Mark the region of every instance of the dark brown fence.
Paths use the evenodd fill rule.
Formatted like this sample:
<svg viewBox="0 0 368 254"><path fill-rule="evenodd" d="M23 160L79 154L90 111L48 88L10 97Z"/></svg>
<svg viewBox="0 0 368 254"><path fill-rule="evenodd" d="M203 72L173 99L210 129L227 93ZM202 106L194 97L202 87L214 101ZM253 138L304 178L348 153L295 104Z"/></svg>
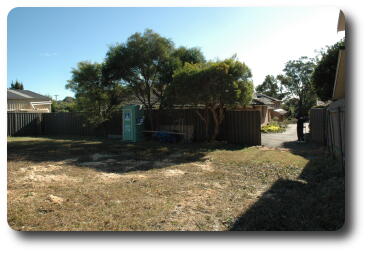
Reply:
<svg viewBox="0 0 368 254"><path fill-rule="evenodd" d="M176 109L172 110L156 110L152 111L153 125L153 130L162 130L168 126L175 126L177 131L187 133L192 131L192 140L196 142L205 141L207 137L212 135L214 127L214 123L210 114L208 116L208 120L209 120L207 128L204 121L200 118L195 109ZM257 145L261 145L260 119L260 115L258 111L225 111L225 118L219 130L218 140L225 140L231 143L236 144ZM149 116L146 114L147 124L147 128L150 128L150 123ZM206 115L204 110L199 110L202 115Z"/></svg>
<svg viewBox="0 0 368 254"><path fill-rule="evenodd" d="M309 123L311 141L319 144L326 145L327 139L326 140L327 134L327 126L326 109L324 108L314 108L310 110L310 125Z"/></svg>
<svg viewBox="0 0 368 254"><path fill-rule="evenodd" d="M42 135L42 113L8 113L7 116L7 135L10 136L33 136Z"/></svg>
<svg viewBox="0 0 368 254"><path fill-rule="evenodd" d="M229 143L239 144L256 145L261 145L261 134L260 117L260 113L257 111L227 111L225 115L225 126L226 138Z"/></svg>
<svg viewBox="0 0 368 254"><path fill-rule="evenodd" d="M85 113L59 112L61 113L7 113L7 136L26 136L49 135L60 135L83 136L96 136L117 135L121 135L122 131L121 112L114 113L112 119L101 126L95 127L87 123L85 116Z"/></svg>
<svg viewBox="0 0 368 254"><path fill-rule="evenodd" d="M59 113L49 113L43 115L43 135L62 135L83 136L95 136L95 128L87 124L84 117L84 113L61 112Z"/></svg>
<svg viewBox="0 0 368 254"><path fill-rule="evenodd" d="M122 135L122 116L121 112L114 113L112 119L101 126L95 127L89 125L85 119L85 113L77 113L64 112L60 113L8 113L8 136L59 135L84 136L97 136L118 135ZM207 128L205 124L194 109L176 109L172 110L152 110L152 129L149 116L146 111L146 129L163 130L169 127L175 128L176 131L182 132L187 134L188 140L196 142L204 141L213 134L214 125L210 113L208 116L209 121ZM220 140L227 140L229 143L251 145L261 145L260 120L260 115L258 111L226 111L224 120L220 128L218 138ZM204 110L199 111L203 114Z"/></svg>
<svg viewBox="0 0 368 254"><path fill-rule="evenodd" d="M323 109L310 109L310 130L312 141L321 144L326 145L331 153L341 160L344 166L345 158L345 114L344 105L343 101L341 102L336 102L332 104L328 107Z"/></svg>

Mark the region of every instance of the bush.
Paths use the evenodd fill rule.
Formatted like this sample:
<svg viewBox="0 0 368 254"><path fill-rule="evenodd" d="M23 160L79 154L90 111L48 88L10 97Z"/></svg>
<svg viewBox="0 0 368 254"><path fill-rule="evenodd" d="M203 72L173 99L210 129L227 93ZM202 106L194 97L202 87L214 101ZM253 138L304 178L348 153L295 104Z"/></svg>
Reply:
<svg viewBox="0 0 368 254"><path fill-rule="evenodd" d="M280 133L285 131L286 129L286 125L276 122L270 122L270 123L266 125L261 127L261 132L266 133Z"/></svg>

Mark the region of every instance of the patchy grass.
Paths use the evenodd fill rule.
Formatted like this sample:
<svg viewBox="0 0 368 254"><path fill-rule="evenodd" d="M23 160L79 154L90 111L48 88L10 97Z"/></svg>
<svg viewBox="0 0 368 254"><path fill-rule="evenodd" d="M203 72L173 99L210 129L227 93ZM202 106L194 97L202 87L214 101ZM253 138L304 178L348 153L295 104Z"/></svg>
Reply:
<svg viewBox="0 0 368 254"><path fill-rule="evenodd" d="M306 206L311 203L321 214L319 218L309 211L304 215L311 222L302 229L336 229L342 225L341 213L327 209L332 214L323 214L324 206L337 207L333 204L344 204L343 197L333 196L333 192L340 194L343 189L343 176L334 170L336 165L320 151L298 154L286 149L272 149L261 147L235 147L220 143L214 144L196 144L180 145L149 142L137 144L125 144L115 140L51 138L35 138L22 137L8 139L8 222L12 229L26 231L44 230L61 231L99 230L116 231L144 230L151 231L174 230L212 231L227 230L280 229L297 230L302 228L293 221L288 224L286 219L275 220L262 228L262 222L256 219L250 219L257 205L280 180L301 183L305 188L293 188L291 194L293 199L307 200ZM286 185L272 195L284 198L283 203L288 203L282 191L289 190L290 186ZM292 211L301 210L291 202L288 207L284 207L286 216ZM325 172L322 165L327 165L329 169ZM272 217L272 209L266 213Z"/></svg>

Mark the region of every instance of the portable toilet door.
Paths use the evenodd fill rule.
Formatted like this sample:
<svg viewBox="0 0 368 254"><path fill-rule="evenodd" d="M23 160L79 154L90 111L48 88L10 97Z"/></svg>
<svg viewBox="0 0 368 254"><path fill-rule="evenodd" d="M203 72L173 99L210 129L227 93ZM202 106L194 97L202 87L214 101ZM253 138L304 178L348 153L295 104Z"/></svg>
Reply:
<svg viewBox="0 0 368 254"><path fill-rule="evenodd" d="M134 134L135 120L133 114L134 114L133 109L133 107L129 106L123 108L123 118L122 116L123 122L123 141L135 141L134 138Z"/></svg>

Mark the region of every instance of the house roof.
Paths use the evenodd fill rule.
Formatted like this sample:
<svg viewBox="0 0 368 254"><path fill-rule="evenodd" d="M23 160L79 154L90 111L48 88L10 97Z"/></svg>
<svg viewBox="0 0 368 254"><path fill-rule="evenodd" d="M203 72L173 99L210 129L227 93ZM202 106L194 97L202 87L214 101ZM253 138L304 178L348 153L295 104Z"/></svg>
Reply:
<svg viewBox="0 0 368 254"><path fill-rule="evenodd" d="M7 99L16 100L28 100L47 101L51 101L51 99L50 98L33 92L28 90L23 90L7 89Z"/></svg>
<svg viewBox="0 0 368 254"><path fill-rule="evenodd" d="M272 105L276 102L280 102L281 101L277 99L263 94L258 93L254 93L251 104L254 105Z"/></svg>

